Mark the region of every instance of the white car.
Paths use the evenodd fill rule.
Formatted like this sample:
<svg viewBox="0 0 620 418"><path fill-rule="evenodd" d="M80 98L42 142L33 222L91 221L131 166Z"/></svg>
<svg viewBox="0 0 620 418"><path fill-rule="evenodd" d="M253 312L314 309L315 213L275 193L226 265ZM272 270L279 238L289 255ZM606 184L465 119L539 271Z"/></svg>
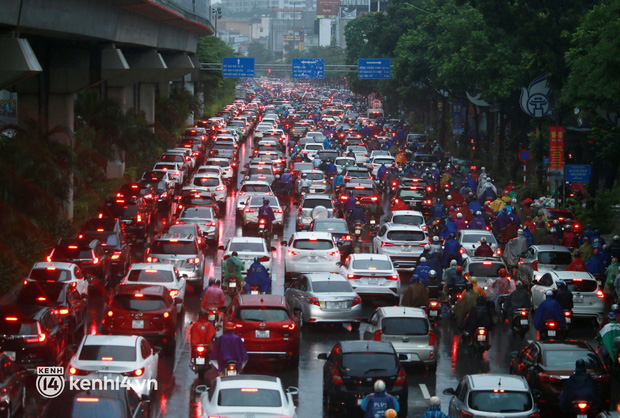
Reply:
<svg viewBox="0 0 620 418"><path fill-rule="evenodd" d="M223 176L223 172L221 167L216 165L201 165L196 171L195 175L198 176L217 176L221 177Z"/></svg>
<svg viewBox="0 0 620 418"><path fill-rule="evenodd" d="M407 210L397 210L391 212L386 222L390 222L394 224L405 225L414 225L419 226L422 230L427 231L428 229L423 213L419 211Z"/></svg>
<svg viewBox="0 0 620 418"><path fill-rule="evenodd" d="M413 225L405 225L390 223L384 223L380 228L373 240L373 251L378 254L384 254L389 256L397 269L402 270L409 270L413 271L419 260L425 245L429 244L426 233L421 227Z"/></svg>
<svg viewBox="0 0 620 418"><path fill-rule="evenodd" d="M212 157L205 160L204 165L216 165L222 168L222 177L225 182L230 183L234 176L234 170L236 167L236 163L229 160L225 158Z"/></svg>
<svg viewBox="0 0 620 418"><path fill-rule="evenodd" d="M203 191L213 193L218 203L222 205L225 205L227 194L227 189L221 177L210 175L195 175L187 187L185 187L181 190L188 190Z"/></svg>
<svg viewBox="0 0 620 418"><path fill-rule="evenodd" d="M273 195L273 191L267 182L261 181L244 181L241 186L237 194L235 205L238 214L242 213L250 196L257 195Z"/></svg>
<svg viewBox="0 0 620 418"><path fill-rule="evenodd" d="M319 170L304 170L300 172L300 176L306 175L306 178L311 181L309 193L325 193L327 189L327 181L325 176L323 172ZM297 179L296 184L296 190L298 194L301 194L301 183L300 179Z"/></svg>
<svg viewBox="0 0 620 418"><path fill-rule="evenodd" d="M366 163L368 156L368 151L365 146L357 145L351 145L346 148L344 155L348 155L351 150L355 156L356 164L361 165Z"/></svg>
<svg viewBox="0 0 620 418"><path fill-rule="evenodd" d="M234 237L230 239L226 245L219 248L224 251L222 261L223 261L230 257L235 250L238 254L238 257L245 267L243 273L245 274L253 262L255 258L258 258L260 262L269 272L273 272L273 265L272 248L268 248L264 239L260 237Z"/></svg>
<svg viewBox="0 0 620 418"><path fill-rule="evenodd" d="M85 335L82 340L75 354L67 364L67 377L76 380L86 379L90 380L106 378L112 380L118 378L121 383L125 381L140 397L150 396L151 392L158 389L151 384L156 381L158 374L158 355L143 336L102 335Z"/></svg>
<svg viewBox="0 0 620 418"><path fill-rule="evenodd" d="M288 248L285 254L285 280L289 279L298 274L306 273L327 272L327 273L338 272L340 259L340 253L337 246L334 242L331 234L327 232L296 232L291 237L287 244Z"/></svg>
<svg viewBox="0 0 620 418"><path fill-rule="evenodd" d="M249 228L257 228L258 224L258 215L259 209L263 204L263 200L267 198L269 205L273 210L275 219L272 224L272 229L283 229L283 210L276 196L270 195L252 195L249 199L243 212L242 219L243 230L245 231Z"/></svg>
<svg viewBox="0 0 620 418"><path fill-rule="evenodd" d="M206 386L201 386L196 389L201 393L202 418L217 417L239 418L254 417L258 418L265 417L284 417L297 418L296 409L293 400L293 396L298 394L298 389L290 386L285 392L280 378L276 377L259 375L238 375L236 376L223 376L216 379L212 387L207 391Z"/></svg>
<svg viewBox="0 0 620 418"><path fill-rule="evenodd" d="M356 254L350 255L340 267L340 274L349 279L354 291L361 296L373 296L390 297L397 305L400 300L399 288L401 284L400 277L389 256L382 254Z"/></svg>
<svg viewBox="0 0 620 418"><path fill-rule="evenodd" d="M598 283L594 276L588 272L547 270L543 272L539 279L532 282L531 295L532 293L532 305L535 310L540 305L545 298L546 291L557 289L557 283L561 280L566 283L567 287L573 294L573 316L578 317L602 317L604 309L604 296L603 292L599 287Z"/></svg>
<svg viewBox="0 0 620 418"><path fill-rule="evenodd" d="M186 282L185 277L181 276L178 270L174 265L158 263L154 264L150 263L133 263L128 272L121 282L121 284L139 284L160 285L167 288L171 297L180 299L180 303L177 304L177 312L179 313L183 310L186 287Z"/></svg>
<svg viewBox="0 0 620 418"><path fill-rule="evenodd" d="M316 154L320 151L324 149L323 144L321 143L307 143L302 150L302 154L306 154L309 159L313 160Z"/></svg>
<svg viewBox="0 0 620 418"><path fill-rule="evenodd" d="M55 281L53 282L73 283L79 293L84 296L88 296L88 282L79 266L73 263L59 262L36 262L33 266L25 280L28 281L44 282Z"/></svg>
<svg viewBox="0 0 620 418"><path fill-rule="evenodd" d="M170 179L179 185L179 186L183 185L184 177L182 166L180 163L169 162L157 162L153 167L152 171L156 171L163 170L168 171Z"/></svg>
<svg viewBox="0 0 620 418"><path fill-rule="evenodd" d="M334 162L337 168L339 173L342 173L347 167L354 166L356 165L356 161L355 158L343 156L344 157L337 157Z"/></svg>
<svg viewBox="0 0 620 418"><path fill-rule="evenodd" d="M488 245L492 247L494 257L501 257L501 250L495 237L492 232L483 230L463 230L458 233L457 240L461 246L462 252L461 250L463 258L474 256L475 251L480 245L481 238L485 238Z"/></svg>
<svg viewBox="0 0 620 418"><path fill-rule="evenodd" d="M369 162L368 167L371 171L372 176L376 179L378 171L382 164L388 167L392 166L395 162L395 158L391 156L387 156L381 155L382 156L377 156L371 159L370 164Z"/></svg>

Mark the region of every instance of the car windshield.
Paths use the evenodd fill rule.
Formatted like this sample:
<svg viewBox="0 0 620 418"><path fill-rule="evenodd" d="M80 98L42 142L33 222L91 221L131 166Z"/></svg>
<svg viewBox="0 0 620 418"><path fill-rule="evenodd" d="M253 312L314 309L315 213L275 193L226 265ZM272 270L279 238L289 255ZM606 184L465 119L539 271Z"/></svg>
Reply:
<svg viewBox="0 0 620 418"><path fill-rule="evenodd" d="M547 251L543 252L539 252L538 257L539 263L544 264L567 265L571 263L572 259L571 253L569 251L563 252L558 252Z"/></svg>
<svg viewBox="0 0 620 418"><path fill-rule="evenodd" d="M358 169L360 170L348 169L347 168L346 176L352 178L369 178L369 172L366 170Z"/></svg>
<svg viewBox="0 0 620 418"><path fill-rule="evenodd" d="M137 311L141 312L162 310L167 308L166 304L160 297L140 294L132 294L130 295L117 295L114 300L119 305L125 310L130 311Z"/></svg>
<svg viewBox="0 0 620 418"><path fill-rule="evenodd" d="M133 346L121 346L105 344L106 345L84 345L80 351L79 360L92 361L136 361L136 348Z"/></svg>
<svg viewBox="0 0 620 418"><path fill-rule="evenodd" d="M278 203L275 196L252 196L250 202L248 206L261 206L263 205L263 201L264 199L268 200L268 203L271 208L278 208Z"/></svg>
<svg viewBox="0 0 620 418"><path fill-rule="evenodd" d="M423 198L427 196L427 192L425 188L421 187L414 189L401 189L399 190L397 195L400 197L405 198Z"/></svg>
<svg viewBox="0 0 620 418"><path fill-rule="evenodd" d="M173 272L169 270L147 269L137 269L135 270L131 270L127 278L127 282L138 282L161 283L169 283L174 282Z"/></svg>
<svg viewBox="0 0 620 418"><path fill-rule="evenodd" d="M83 260L89 260L93 258L92 250L89 248L79 248L71 245L67 247L58 247L54 249L52 256L52 261L60 261Z"/></svg>
<svg viewBox="0 0 620 418"><path fill-rule="evenodd" d="M213 177L195 177L192 183L193 185L201 187L209 187L218 186L220 183L219 178Z"/></svg>
<svg viewBox="0 0 620 418"><path fill-rule="evenodd" d="M346 193L350 193L354 195L355 196L373 196L376 194L374 189L371 187L367 188L362 186L358 186L356 187L347 187L346 192Z"/></svg>
<svg viewBox="0 0 620 418"><path fill-rule="evenodd" d="M285 309L277 307L242 307L237 312L237 318L244 321L269 322L281 322L290 320L290 315Z"/></svg>
<svg viewBox="0 0 620 418"><path fill-rule="evenodd" d="M266 251L265 246L262 242L240 242L231 242L228 250L232 252L234 251L241 252L261 252L261 253Z"/></svg>
<svg viewBox="0 0 620 418"><path fill-rule="evenodd" d="M373 164L380 164L391 165L395 160L392 158L376 158L373 160Z"/></svg>
<svg viewBox="0 0 620 418"><path fill-rule="evenodd" d="M182 255L190 255L197 254L197 248L194 241L184 241L174 240L158 240L155 242L151 251L151 254L159 254Z"/></svg>
<svg viewBox="0 0 620 418"><path fill-rule="evenodd" d="M569 290L572 292L593 292L597 290L598 284L596 280L578 279L571 280L567 280L565 281Z"/></svg>
<svg viewBox="0 0 620 418"><path fill-rule="evenodd" d="M346 222L332 221L320 221L322 222L315 221L314 227L314 231L326 232L337 233L348 233L348 228Z"/></svg>
<svg viewBox="0 0 620 418"><path fill-rule="evenodd" d="M228 407L282 407L282 399L279 391L270 389L248 388L235 388L233 389L223 389L219 391L218 398L218 405Z"/></svg>
<svg viewBox="0 0 620 418"><path fill-rule="evenodd" d="M292 247L297 249L306 250L327 250L332 249L334 245L331 240L307 239L296 239L293 243Z"/></svg>
<svg viewBox="0 0 620 418"><path fill-rule="evenodd" d="M352 263L352 269L369 270L392 270L392 264L389 260L385 260L361 259L363 260L354 260Z"/></svg>
<svg viewBox="0 0 620 418"><path fill-rule="evenodd" d="M324 177L323 173L317 172L308 172L310 173L306 173L308 179L311 180L323 180L324 178Z"/></svg>
<svg viewBox="0 0 620 418"><path fill-rule="evenodd" d="M314 293L324 293L351 292L353 291L351 286L348 282L344 281L318 281L312 283L312 289Z"/></svg>
<svg viewBox="0 0 620 418"><path fill-rule="evenodd" d="M557 369L572 370L575 368L575 362L580 359L584 360L587 369L601 369L602 367L598 358L594 352L587 351L583 349L561 350L545 349L543 356L543 362L546 367Z"/></svg>
<svg viewBox="0 0 620 418"><path fill-rule="evenodd" d="M64 295L63 291L66 284L57 282L51 283L31 283L21 288L15 299L15 303L19 305L39 305L46 306L60 304L64 303Z"/></svg>
<svg viewBox="0 0 620 418"><path fill-rule="evenodd" d="M497 243L495 237L491 234L484 234L468 233L463 235L461 242L464 243L480 243L480 239L484 237L489 245L495 244Z"/></svg>
<svg viewBox="0 0 620 418"><path fill-rule="evenodd" d="M529 411L532 407L532 398L529 392L520 392L506 391L502 389L481 391L474 391L469 394L469 405L472 409L480 411L502 413Z"/></svg>
<svg viewBox="0 0 620 418"><path fill-rule="evenodd" d="M182 219L214 219L214 213L212 208L200 207L194 207L190 208L184 209L179 218Z"/></svg>
<svg viewBox="0 0 620 418"><path fill-rule="evenodd" d="M307 209L313 209L318 206L322 206L328 209L332 209L333 207L331 199L323 199L305 198L303 202L302 208Z"/></svg>
<svg viewBox="0 0 620 418"><path fill-rule="evenodd" d="M214 165L225 168L226 167L230 166L230 163L226 160L208 160L209 165Z"/></svg>
<svg viewBox="0 0 620 418"><path fill-rule="evenodd" d="M30 274L29 279L37 281L45 282L50 281L57 281L62 282L71 280L71 271L64 269L60 269L52 267L47 268L43 268L33 269Z"/></svg>
<svg viewBox="0 0 620 418"><path fill-rule="evenodd" d="M89 241L96 240L100 241L103 246L115 247L119 245L119 241L118 237L115 232L110 231L106 232L97 232L89 231L82 234Z"/></svg>
<svg viewBox="0 0 620 418"><path fill-rule="evenodd" d="M480 263L471 263L468 268L469 276L478 277L497 277L499 269L506 267L503 263L488 261L484 261Z"/></svg>
<svg viewBox="0 0 620 418"><path fill-rule="evenodd" d="M387 235L387 239L394 241L425 241L425 236L424 232L420 231L395 230L394 230L388 231Z"/></svg>
<svg viewBox="0 0 620 418"><path fill-rule="evenodd" d="M415 225L420 225L424 224L424 220L423 216L411 215L396 215L392 217L392 222L396 224Z"/></svg>
<svg viewBox="0 0 620 418"><path fill-rule="evenodd" d="M342 367L346 370L367 370L380 368L386 370L393 370L397 367L396 360L396 356L392 353L359 352L353 353L346 353L342 355Z"/></svg>
<svg viewBox="0 0 620 418"><path fill-rule="evenodd" d="M428 321L422 318L415 318L401 317L395 318L389 317L382 320L382 333L389 335L427 335L429 330Z"/></svg>

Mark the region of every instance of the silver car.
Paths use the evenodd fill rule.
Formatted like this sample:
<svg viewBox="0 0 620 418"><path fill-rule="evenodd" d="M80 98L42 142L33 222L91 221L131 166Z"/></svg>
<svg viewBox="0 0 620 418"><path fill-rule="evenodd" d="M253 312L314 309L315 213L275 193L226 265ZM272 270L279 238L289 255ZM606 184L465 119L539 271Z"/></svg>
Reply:
<svg viewBox="0 0 620 418"><path fill-rule="evenodd" d="M219 241L219 222L213 209L209 207L201 207L197 206L195 207L189 207L183 208L182 212L179 215L177 222L181 224L197 224L206 240L216 243Z"/></svg>
<svg viewBox="0 0 620 418"><path fill-rule="evenodd" d="M524 377L506 374L478 374L464 376L456 389L449 388L444 390L443 394L452 395L449 405L449 415L455 417L461 416L525 418L538 415L538 409L536 405L536 401L527 381Z"/></svg>
<svg viewBox="0 0 620 418"><path fill-rule="evenodd" d="M422 364L429 367L434 372L437 366L437 345L436 338L424 309L409 307L395 307L379 307L370 319L370 323L363 336L364 340L378 340L391 342L398 354L404 354L407 359L400 362L406 364Z"/></svg>
<svg viewBox="0 0 620 418"><path fill-rule="evenodd" d="M300 204L296 222L296 231L307 230L314 219L323 218L330 218L334 217L334 203L332 197L326 194L307 194L305 196Z"/></svg>
<svg viewBox="0 0 620 418"><path fill-rule="evenodd" d="M413 270L417 264L423 251L424 245L429 244L426 232L419 226L387 223L382 225L377 234L373 239L373 251L378 254L383 254L388 255L394 264L395 268L399 270Z"/></svg>
<svg viewBox="0 0 620 418"><path fill-rule="evenodd" d="M200 248L196 237L190 234L185 235L175 234L165 234L155 239L149 251L146 261L148 263L159 263L170 264L176 267L180 275L186 275L186 281L200 289L203 289L204 276L205 256Z"/></svg>
<svg viewBox="0 0 620 418"><path fill-rule="evenodd" d="M545 270L553 270L564 271L572 261L572 255L569 249L563 246L545 245L533 245L528 248L518 262L518 276L529 285L534 280L539 279Z"/></svg>
<svg viewBox="0 0 620 418"><path fill-rule="evenodd" d="M484 237L487 243L492 249L494 253L494 257L499 257L501 253L496 239L492 232L483 230L461 230L458 234L457 240L465 252L462 257L473 257L476 250L481 244L480 240Z"/></svg>
<svg viewBox="0 0 620 418"><path fill-rule="evenodd" d="M290 287L286 289L284 295L293 310L299 309L301 313L300 317L301 323L334 322L351 323L354 330L358 329L362 316L362 306L361 299L353 289L347 279L341 275L333 273L312 273L302 275L291 283Z"/></svg>

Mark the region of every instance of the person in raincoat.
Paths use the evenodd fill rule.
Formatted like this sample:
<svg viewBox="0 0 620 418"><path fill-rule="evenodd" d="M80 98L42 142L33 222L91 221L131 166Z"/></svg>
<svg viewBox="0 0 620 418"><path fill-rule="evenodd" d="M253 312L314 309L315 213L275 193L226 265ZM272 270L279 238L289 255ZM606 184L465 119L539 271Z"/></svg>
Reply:
<svg viewBox="0 0 620 418"><path fill-rule="evenodd" d="M586 262L593 256L594 256L594 249L587 238L585 236L582 240L583 244L579 247L578 251L582 259Z"/></svg>
<svg viewBox="0 0 620 418"><path fill-rule="evenodd" d="M226 259L222 264L222 285L227 288L229 279L232 277L236 278L239 284L243 286L242 272L245 267L242 261L238 258L238 254L235 250L231 256Z"/></svg>
<svg viewBox="0 0 620 418"><path fill-rule="evenodd" d="M252 265L248 269L246 279L246 284L244 290L249 293L252 285L257 285L261 292L268 293L271 289L271 278L266 268L262 264L257 257L254 261Z"/></svg>
<svg viewBox="0 0 620 418"><path fill-rule="evenodd" d="M429 271L433 269L429 266L425 257L421 257L419 263L416 267L414 271L414 274L418 276L420 281L425 286L428 281L429 276Z"/></svg>
<svg viewBox="0 0 620 418"><path fill-rule="evenodd" d="M462 263L462 256L460 252L461 247L460 243L456 240L456 235L452 235L444 244L443 255L443 266L447 267L452 259L456 259L458 264L461 265Z"/></svg>
<svg viewBox="0 0 620 418"><path fill-rule="evenodd" d="M613 257L611 264L606 268L605 272L604 293L611 299L615 299L616 295L616 290L614 284L614 282L620 271L620 264L617 258Z"/></svg>
<svg viewBox="0 0 620 418"><path fill-rule="evenodd" d="M599 355L606 365L610 365L618 362L617 361L618 351L614 345L613 342L616 337L620 337L620 324L617 323L615 312L609 312L608 316L610 320L599 332L596 337L599 344L599 349L598 351Z"/></svg>
<svg viewBox="0 0 620 418"><path fill-rule="evenodd" d="M411 285L407 288L403 294L402 300L400 304L401 306L412 307L417 307L428 306L429 299L428 292L425 286L421 283L418 275L413 273L411 280Z"/></svg>
<svg viewBox="0 0 620 418"><path fill-rule="evenodd" d="M461 326L467 315L472 308L476 305L479 294L473 289L473 285L470 283L468 283L462 297L456 303L454 307L454 315L458 325Z"/></svg>
<svg viewBox="0 0 620 418"><path fill-rule="evenodd" d="M524 238L523 230L519 229L517 232L517 237L512 239L507 243L503 253L503 258L507 265L513 267L517 265L519 259L519 255L526 251L529 246L525 237Z"/></svg>
<svg viewBox="0 0 620 418"><path fill-rule="evenodd" d="M454 234L455 236L458 232L458 229L457 225L455 221L452 217L448 217L446 224L442 230L439 235L443 240L447 239L450 235Z"/></svg>
<svg viewBox="0 0 620 418"><path fill-rule="evenodd" d="M581 258L579 253L576 249L572 252L574 257L571 263L567 266L566 271L580 271L584 272L586 271L586 267L584 262Z"/></svg>

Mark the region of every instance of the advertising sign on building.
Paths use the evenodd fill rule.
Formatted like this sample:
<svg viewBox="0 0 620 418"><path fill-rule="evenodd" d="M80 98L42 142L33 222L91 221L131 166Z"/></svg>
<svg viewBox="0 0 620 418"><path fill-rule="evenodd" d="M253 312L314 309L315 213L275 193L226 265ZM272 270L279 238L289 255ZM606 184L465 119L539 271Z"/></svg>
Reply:
<svg viewBox="0 0 620 418"><path fill-rule="evenodd" d="M340 4L340 0L317 0L317 15L316 17L320 19L325 18L336 18L339 14Z"/></svg>

